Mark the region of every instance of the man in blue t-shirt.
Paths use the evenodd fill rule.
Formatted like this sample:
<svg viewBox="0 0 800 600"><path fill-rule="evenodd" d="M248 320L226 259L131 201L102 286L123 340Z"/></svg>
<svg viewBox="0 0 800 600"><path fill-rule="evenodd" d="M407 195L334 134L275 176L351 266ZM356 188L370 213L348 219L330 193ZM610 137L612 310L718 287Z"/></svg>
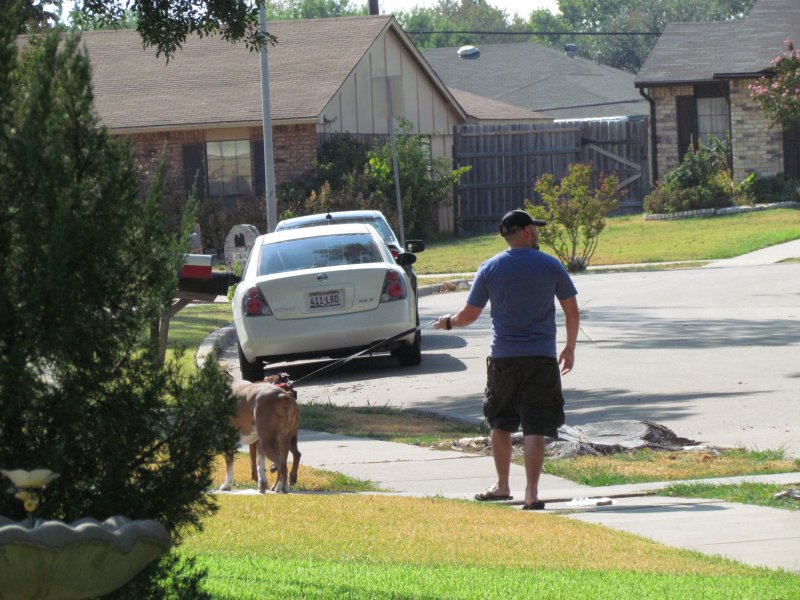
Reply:
<svg viewBox="0 0 800 600"><path fill-rule="evenodd" d="M492 340L487 365L487 383L482 410L491 429L491 439L497 479L494 485L474 497L478 500L511 500L509 478L512 449L511 435L522 425L526 475L525 510L542 510L545 503L538 498L538 483L544 459L545 437L557 437L557 430L564 422L564 401L561 390L561 375L572 371L579 324L579 311L576 298L577 292L567 272L558 260L538 250L538 227L545 225L545 221L535 220L526 211L514 210L503 216L499 230L510 248L485 261L478 270L466 303L457 313L440 317L433 326L438 329L467 326L477 319L487 303L491 304ZM557 356L554 298L558 299L566 318L566 345Z"/></svg>

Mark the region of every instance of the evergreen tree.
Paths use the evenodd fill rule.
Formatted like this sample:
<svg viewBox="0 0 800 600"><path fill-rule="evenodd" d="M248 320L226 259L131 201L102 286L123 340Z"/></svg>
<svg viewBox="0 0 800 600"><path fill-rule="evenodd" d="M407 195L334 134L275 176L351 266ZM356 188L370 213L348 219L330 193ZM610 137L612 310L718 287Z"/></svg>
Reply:
<svg viewBox="0 0 800 600"><path fill-rule="evenodd" d="M236 442L228 421L233 410L226 377L211 360L196 374L181 373L176 362L161 366L148 337L148 324L162 315L172 296L185 240L169 232L161 221L158 187L139 199L132 153L126 143L110 139L93 114L90 64L76 37L56 31L40 38L29 38L23 56L17 56L15 37L19 12L6 3L0 10L0 250L3 256L0 292L0 466L7 469L49 468L61 475L46 490L36 516L70 521L88 516L102 520L114 515L158 520L178 542L181 533L215 509L213 497L208 494L214 457ZM183 568L171 555L140 577L134 597L156 597L144 591L166 569L178 574ZM0 514L21 519L22 506L11 494L1 493Z"/></svg>

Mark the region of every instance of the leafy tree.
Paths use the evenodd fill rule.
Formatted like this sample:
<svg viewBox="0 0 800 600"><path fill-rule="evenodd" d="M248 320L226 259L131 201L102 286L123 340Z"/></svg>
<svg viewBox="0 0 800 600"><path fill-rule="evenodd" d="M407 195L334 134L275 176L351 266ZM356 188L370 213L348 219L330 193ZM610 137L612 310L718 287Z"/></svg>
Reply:
<svg viewBox="0 0 800 600"><path fill-rule="evenodd" d="M76 35L62 36L60 30L30 41L22 60L16 54L19 8L4 4L0 9L0 252L3 256L0 292L0 464L5 468L49 468L61 474L47 489L37 515L71 521L88 515L101 520L114 515L158 520L178 542L183 532L217 507L208 493L214 458L235 441L229 420L232 409L226 377L211 360L196 374L181 373L177 361L163 366L147 337L148 325L164 313L173 292L186 238L173 235L162 223L158 187L140 199L131 149L100 127L92 107L91 68ZM170 555L127 587L131 597L165 597L156 580L171 573L183 582L200 577ZM0 514L22 518L22 506L9 494L1 493Z"/></svg>
<svg viewBox="0 0 800 600"><path fill-rule="evenodd" d="M260 48L264 43L274 42L275 38L268 34L265 39L258 29L258 3L246 0L132 0L76 0L73 17L78 25L91 24L92 28L107 28L124 27L133 21L145 45L155 47L158 55L164 54L169 60L190 35L220 35L223 39L233 42L242 40L252 49ZM20 0L37 10L54 4L59 8L62 0Z"/></svg>
<svg viewBox="0 0 800 600"><path fill-rule="evenodd" d="M399 173L399 182L405 234L410 237L425 237L432 231L437 209L449 198L448 193L463 173L467 172L471 167L464 167L452 171L447 158L431 158L429 137L410 133L413 126L408 120L401 119L396 127L395 143ZM366 171L375 183L375 197L382 205L382 209L396 226L398 222L391 143L387 143L370 151Z"/></svg>
<svg viewBox="0 0 800 600"><path fill-rule="evenodd" d="M281 20L326 18L343 16L364 15L368 13L365 5L355 7L351 5L350 0L282 0L267 3L266 12L269 19Z"/></svg>
<svg viewBox="0 0 800 600"><path fill-rule="evenodd" d="M420 48L458 46L469 44L484 44L510 41L504 36L475 33L471 34L455 33L447 33L457 31L478 31L495 32L507 30L506 15L502 10L493 7L485 0L440 0L430 9L416 7L409 13L398 13L397 18L405 30L434 30L438 33L422 36L415 36L415 42Z"/></svg>
<svg viewBox="0 0 800 600"><path fill-rule="evenodd" d="M702 2L691 0L559 0L559 16L543 10L534 12L529 19L530 29L536 31L601 32L662 32L669 22L679 22L728 20L745 17L756 0L709 0ZM580 55L613 67L637 72L657 41L657 36L572 36L559 36L538 36L541 41L560 47L565 43L576 43Z"/></svg>
<svg viewBox="0 0 800 600"><path fill-rule="evenodd" d="M614 174L601 176L599 186L592 190L590 165L574 163L568 167L568 174L557 184L551 174L545 174L536 181L535 188L544 204L535 206L526 201L526 210L535 218L548 220L548 225L540 229L540 242L554 251L556 255L570 272L578 272L586 269L596 248L599 236L605 226L605 216L616 209L618 196L618 177Z"/></svg>
<svg viewBox="0 0 800 600"><path fill-rule="evenodd" d="M73 28L81 31L100 30L133 29L137 29L138 23L138 14L134 11L130 9L126 9L117 19L111 22L107 19L91 14L87 14L78 10L73 10L70 14L70 18Z"/></svg>
<svg viewBox="0 0 800 600"><path fill-rule="evenodd" d="M61 0L54 0L45 4L31 1L21 4L19 9L21 12L18 16L20 19L18 33L23 34L35 33L45 31L51 28L53 23L57 22L57 16L56 11L60 10L62 4Z"/></svg>
<svg viewBox="0 0 800 600"><path fill-rule="evenodd" d="M800 51L795 48L790 39L785 40L786 50L773 60L773 75L761 78L749 86L751 95L758 103L771 122L778 126L791 126L800 123Z"/></svg>

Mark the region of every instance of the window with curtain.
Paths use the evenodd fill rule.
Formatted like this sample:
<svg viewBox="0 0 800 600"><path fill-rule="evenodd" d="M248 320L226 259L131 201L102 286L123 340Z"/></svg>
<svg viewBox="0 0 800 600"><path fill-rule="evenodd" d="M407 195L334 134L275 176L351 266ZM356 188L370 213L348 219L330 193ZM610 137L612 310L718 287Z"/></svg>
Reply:
<svg viewBox="0 0 800 600"><path fill-rule="evenodd" d="M725 97L697 97L697 116L698 138L701 143L705 143L712 137L724 140L729 134L729 113L728 102Z"/></svg>
<svg viewBox="0 0 800 600"><path fill-rule="evenodd" d="M208 192L210 196L239 196L253 193L252 186L252 175L250 145L249 140L234 140L232 141L222 141L208 142L206 147L208 175Z"/></svg>

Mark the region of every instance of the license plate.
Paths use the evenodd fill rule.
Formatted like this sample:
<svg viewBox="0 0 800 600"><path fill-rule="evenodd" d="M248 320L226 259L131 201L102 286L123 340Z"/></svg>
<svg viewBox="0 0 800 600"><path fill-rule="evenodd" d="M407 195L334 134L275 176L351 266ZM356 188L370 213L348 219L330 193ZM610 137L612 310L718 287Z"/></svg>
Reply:
<svg viewBox="0 0 800 600"><path fill-rule="evenodd" d="M308 306L310 310L316 310L341 307L343 306L343 295L341 290L332 290L334 291L317 292L308 294Z"/></svg>

